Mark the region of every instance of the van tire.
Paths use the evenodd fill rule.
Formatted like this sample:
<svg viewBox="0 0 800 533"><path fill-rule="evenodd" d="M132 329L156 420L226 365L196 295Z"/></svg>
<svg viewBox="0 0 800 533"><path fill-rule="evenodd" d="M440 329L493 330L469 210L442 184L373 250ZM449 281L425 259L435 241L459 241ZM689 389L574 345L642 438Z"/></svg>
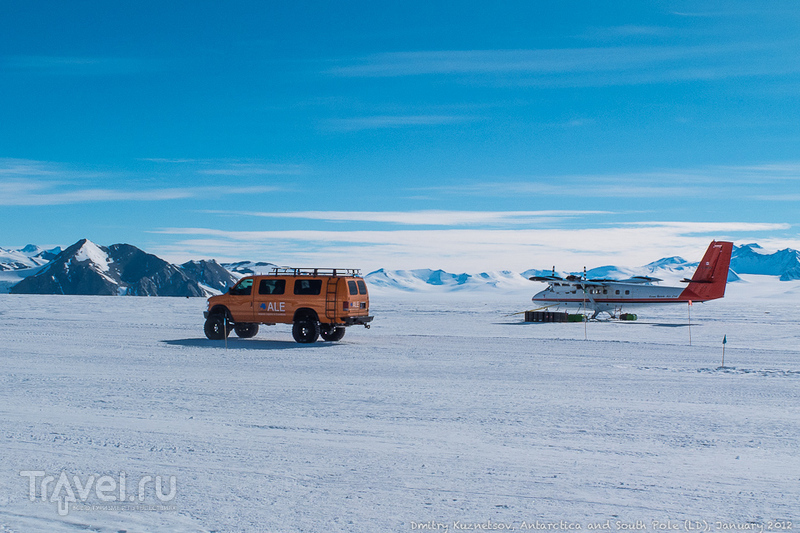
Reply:
<svg viewBox="0 0 800 533"><path fill-rule="evenodd" d="M224 340L230 332L230 327L226 331L225 318L223 315L210 315L206 321L204 327L204 331L207 338L211 340Z"/></svg>
<svg viewBox="0 0 800 533"><path fill-rule="evenodd" d="M320 334L320 328L318 322L306 319L302 319L293 323L292 334L296 342L301 343L315 343Z"/></svg>
<svg viewBox="0 0 800 533"><path fill-rule="evenodd" d="M234 329L236 333L239 338L251 338L257 335L259 329L259 325L254 323L242 323L238 324L235 324Z"/></svg>
<svg viewBox="0 0 800 533"><path fill-rule="evenodd" d="M341 327L329 327L321 329L320 334L323 340L328 341L340 341L344 336L347 328Z"/></svg>

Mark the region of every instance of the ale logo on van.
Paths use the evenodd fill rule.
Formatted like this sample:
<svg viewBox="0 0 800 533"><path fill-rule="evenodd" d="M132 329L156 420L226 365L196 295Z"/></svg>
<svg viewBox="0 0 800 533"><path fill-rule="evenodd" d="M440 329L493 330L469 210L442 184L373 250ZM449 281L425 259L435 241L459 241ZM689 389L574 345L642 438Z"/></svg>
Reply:
<svg viewBox="0 0 800 533"><path fill-rule="evenodd" d="M285 302L270 302L268 303L261 303L259 308L263 311L270 312L281 312L281 313L285 312Z"/></svg>

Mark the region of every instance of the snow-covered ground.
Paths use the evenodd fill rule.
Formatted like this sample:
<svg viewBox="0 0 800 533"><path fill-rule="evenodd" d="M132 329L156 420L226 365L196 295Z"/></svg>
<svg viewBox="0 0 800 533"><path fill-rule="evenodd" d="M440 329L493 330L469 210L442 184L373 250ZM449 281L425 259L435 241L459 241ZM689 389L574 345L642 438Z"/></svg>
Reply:
<svg viewBox="0 0 800 533"><path fill-rule="evenodd" d="M373 328L351 328L341 343L294 344L288 326L264 327L255 339L211 342L202 335L203 299L0 295L0 531L354 531L359 532L455 530L476 524L496 528L586 530L596 522L615 530L668 531L653 523L670 521L680 531L708 523L710 532L761 526L778 531L800 527L800 286L747 276L746 282L730 284L725 300L693 306L690 330L685 306L639 310L639 322L525 324L517 313L529 308L536 283L526 290L423 293L372 290ZM61 478L60 496L75 495L64 517L51 497ZM168 494L170 477L176 482L173 496L156 497L155 478L164 481L160 494ZM98 498L119 498L122 471L126 505ZM45 498L41 501L42 480L49 475ZM719 368L726 334L725 368ZM28 499L33 483L36 501Z"/></svg>

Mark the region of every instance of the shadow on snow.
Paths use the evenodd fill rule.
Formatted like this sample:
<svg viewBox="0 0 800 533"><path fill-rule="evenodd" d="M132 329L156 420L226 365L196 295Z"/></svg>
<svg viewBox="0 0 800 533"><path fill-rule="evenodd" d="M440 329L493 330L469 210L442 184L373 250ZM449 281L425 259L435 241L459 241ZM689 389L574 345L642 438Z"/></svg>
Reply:
<svg viewBox="0 0 800 533"><path fill-rule="evenodd" d="M290 340L245 339L241 339L234 337L229 337L227 341L227 349L232 350L272 350L301 349L307 347L333 346L338 343L324 342L318 342L310 344L303 344ZM200 348L226 349L226 344L224 340L215 341L203 338L191 338L187 339L163 340L160 342L173 346Z"/></svg>

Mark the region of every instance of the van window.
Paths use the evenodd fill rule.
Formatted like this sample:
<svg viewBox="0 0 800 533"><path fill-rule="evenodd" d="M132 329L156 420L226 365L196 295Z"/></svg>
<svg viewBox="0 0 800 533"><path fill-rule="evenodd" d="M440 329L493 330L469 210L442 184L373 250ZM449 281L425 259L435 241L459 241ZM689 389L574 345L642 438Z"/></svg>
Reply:
<svg viewBox="0 0 800 533"><path fill-rule="evenodd" d="M294 295L319 295L321 292L322 280L314 279L300 279L295 281L294 290Z"/></svg>
<svg viewBox="0 0 800 533"><path fill-rule="evenodd" d="M356 282L351 280L352 281L348 281L348 287L350 296L351 295L358 295L358 286L357 288Z"/></svg>
<svg viewBox="0 0 800 533"><path fill-rule="evenodd" d="M285 290L285 283L286 283L284 279L262 279L259 286L259 295L280 295L284 294Z"/></svg>
<svg viewBox="0 0 800 533"><path fill-rule="evenodd" d="M247 278L240 281L237 285L230 289L229 293L232 295L250 295L252 290L253 280L252 278Z"/></svg>
<svg viewBox="0 0 800 533"><path fill-rule="evenodd" d="M368 294L367 293L367 288L365 282L362 280L358 280L357 282L359 290L359 294L364 295Z"/></svg>

